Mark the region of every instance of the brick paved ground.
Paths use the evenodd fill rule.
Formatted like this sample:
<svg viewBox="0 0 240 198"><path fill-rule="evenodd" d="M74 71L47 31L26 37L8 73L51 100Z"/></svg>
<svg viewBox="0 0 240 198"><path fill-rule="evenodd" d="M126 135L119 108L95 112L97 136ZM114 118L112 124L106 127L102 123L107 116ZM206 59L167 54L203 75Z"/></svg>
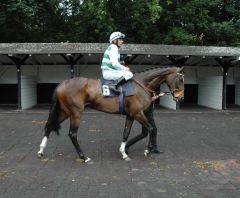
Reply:
<svg viewBox="0 0 240 198"><path fill-rule="evenodd" d="M158 142L165 153L144 158L143 154L147 141L142 141L135 145L130 151L131 162L126 162L121 159L118 150L120 145L124 120L124 116L106 114L87 110L83 117L79 135L85 154L93 159L92 164L84 164L77 161L75 151L67 135L68 127L68 121L62 124L61 136L51 135L46 152L47 156L41 160L36 156L43 133L43 127L47 117L47 110L37 110L19 112L12 110L0 110L0 198L31 198L35 197L54 198L81 198L85 197L124 198L173 198L177 197L198 198L240 198L240 111L184 111L157 110L154 115L158 128ZM142 128L135 122L131 135L137 134Z"/></svg>

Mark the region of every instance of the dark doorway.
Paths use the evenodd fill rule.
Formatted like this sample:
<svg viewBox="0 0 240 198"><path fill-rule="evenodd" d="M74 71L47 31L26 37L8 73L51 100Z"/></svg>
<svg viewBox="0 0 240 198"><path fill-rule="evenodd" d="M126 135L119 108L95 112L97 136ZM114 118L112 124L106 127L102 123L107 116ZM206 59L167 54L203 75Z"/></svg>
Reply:
<svg viewBox="0 0 240 198"><path fill-rule="evenodd" d="M227 85L227 89L226 100L226 104L229 105L234 105L235 103L235 85Z"/></svg>
<svg viewBox="0 0 240 198"><path fill-rule="evenodd" d="M37 85L37 104L49 104L51 103L52 95L54 91L54 90L58 84L59 83L41 83Z"/></svg>
<svg viewBox="0 0 240 198"><path fill-rule="evenodd" d="M184 100L182 101L180 106L182 107L183 106L193 105L197 105L198 101L198 85L196 84L185 84L185 87Z"/></svg>
<svg viewBox="0 0 240 198"><path fill-rule="evenodd" d="M0 104L17 104L18 102L18 85L16 84L0 84Z"/></svg>

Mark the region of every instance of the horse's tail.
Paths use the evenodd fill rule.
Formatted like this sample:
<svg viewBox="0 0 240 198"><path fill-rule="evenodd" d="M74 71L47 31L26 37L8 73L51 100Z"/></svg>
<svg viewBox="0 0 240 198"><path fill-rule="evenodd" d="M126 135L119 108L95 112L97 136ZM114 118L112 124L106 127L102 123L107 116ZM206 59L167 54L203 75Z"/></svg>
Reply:
<svg viewBox="0 0 240 198"><path fill-rule="evenodd" d="M47 122L45 126L45 132L50 134L51 131L55 131L58 136L59 134L59 130L61 127L60 128L59 117L60 113L61 109L60 111L60 106L58 98L56 92L57 89L55 89L55 90L52 97L52 101L49 113L49 116Z"/></svg>

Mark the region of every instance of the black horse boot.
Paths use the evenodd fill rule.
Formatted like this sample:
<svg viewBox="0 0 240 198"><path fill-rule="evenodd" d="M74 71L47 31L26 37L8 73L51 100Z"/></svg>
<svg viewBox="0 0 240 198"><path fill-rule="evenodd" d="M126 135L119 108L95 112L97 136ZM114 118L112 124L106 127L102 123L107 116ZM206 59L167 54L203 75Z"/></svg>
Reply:
<svg viewBox="0 0 240 198"><path fill-rule="evenodd" d="M114 83L109 85L109 89L113 91L115 94L119 95L120 93L119 89L118 91L119 86L125 82L125 78L124 77L120 77L122 78L117 79Z"/></svg>

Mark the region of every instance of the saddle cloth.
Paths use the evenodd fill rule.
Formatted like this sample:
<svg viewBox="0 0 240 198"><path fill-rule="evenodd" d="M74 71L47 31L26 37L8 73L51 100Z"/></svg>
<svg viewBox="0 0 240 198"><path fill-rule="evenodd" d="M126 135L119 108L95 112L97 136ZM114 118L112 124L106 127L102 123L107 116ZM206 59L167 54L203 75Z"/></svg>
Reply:
<svg viewBox="0 0 240 198"><path fill-rule="evenodd" d="M134 95L133 82L131 78L130 80L129 80L120 86L118 90L125 96L129 96ZM109 80L101 79L101 83L102 93L103 95L108 97L113 96L119 96L117 95L113 92L113 91L109 89L108 85L113 84L114 82L113 80Z"/></svg>
<svg viewBox="0 0 240 198"><path fill-rule="evenodd" d="M101 79L102 94L106 97L117 96L119 97L119 113L125 115L126 115L125 106L125 96L129 96L134 95L133 83L131 79L129 80L125 83L120 86L119 87L120 95L116 95L112 90L110 90L108 85L111 84L115 83L114 82L113 80L109 81L110 80Z"/></svg>

